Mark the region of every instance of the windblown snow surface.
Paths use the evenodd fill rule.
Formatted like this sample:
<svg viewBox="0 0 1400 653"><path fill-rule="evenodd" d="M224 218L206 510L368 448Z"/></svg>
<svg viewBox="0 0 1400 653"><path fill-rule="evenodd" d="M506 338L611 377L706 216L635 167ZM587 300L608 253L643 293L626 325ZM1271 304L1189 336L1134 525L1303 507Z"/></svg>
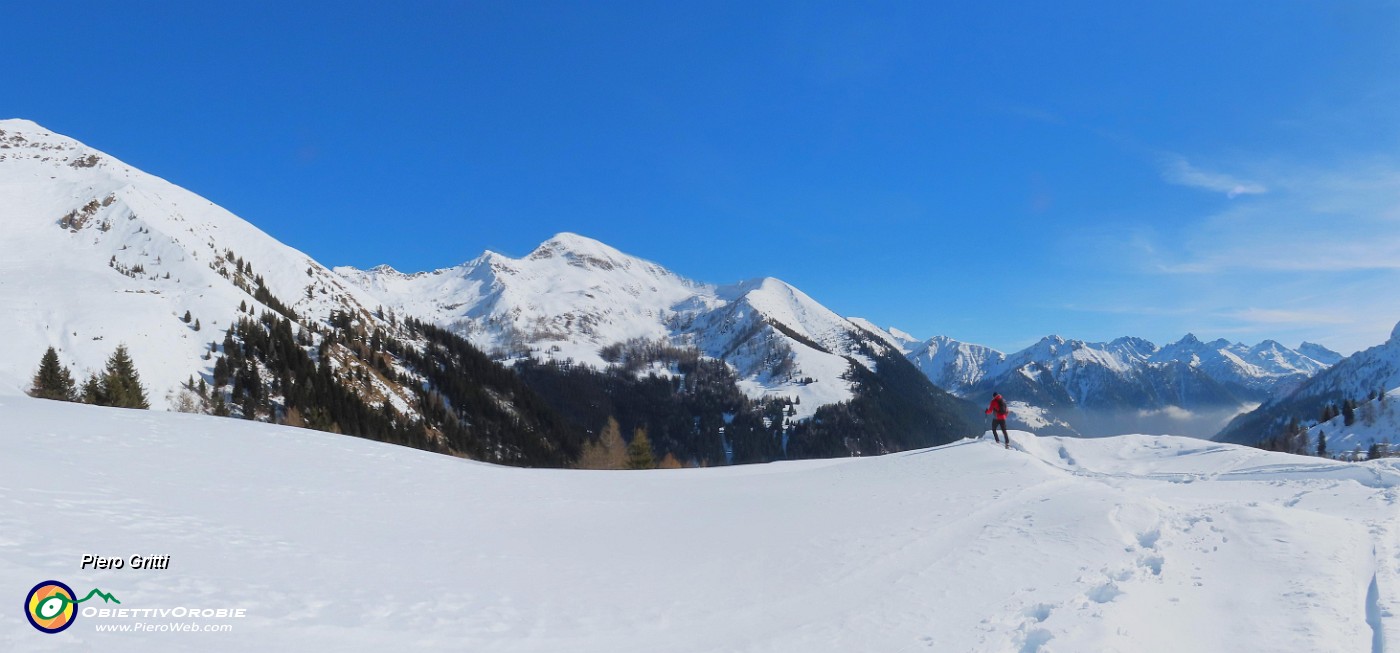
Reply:
<svg viewBox="0 0 1400 653"><path fill-rule="evenodd" d="M980 440L879 457L671 471L603 472L501 468L342 436L209 417L98 408L3 396L0 406L0 594L0 651L121 651L438 650L512 652L911 651L1383 651L1400 644L1400 500L1400 460L1345 464L1178 437L1124 436L1093 440L1049 438L1016 431L1014 451ZM34 583L60 579L82 595L95 587L117 596L123 608L226 607L247 609L243 619L199 619L197 625L230 624L231 632L98 632L103 625L193 622L189 619L79 617L69 630L48 636L27 625L20 601ZM79 570L83 555L171 555L168 571Z"/></svg>

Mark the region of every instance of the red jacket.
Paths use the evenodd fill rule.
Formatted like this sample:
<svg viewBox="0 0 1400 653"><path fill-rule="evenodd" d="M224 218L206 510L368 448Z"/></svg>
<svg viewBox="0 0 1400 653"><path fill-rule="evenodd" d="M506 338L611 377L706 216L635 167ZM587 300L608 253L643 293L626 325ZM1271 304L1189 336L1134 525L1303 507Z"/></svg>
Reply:
<svg viewBox="0 0 1400 653"><path fill-rule="evenodd" d="M994 414L996 419L1005 420L1009 413L1009 409L1003 397L995 396L992 400L984 414Z"/></svg>

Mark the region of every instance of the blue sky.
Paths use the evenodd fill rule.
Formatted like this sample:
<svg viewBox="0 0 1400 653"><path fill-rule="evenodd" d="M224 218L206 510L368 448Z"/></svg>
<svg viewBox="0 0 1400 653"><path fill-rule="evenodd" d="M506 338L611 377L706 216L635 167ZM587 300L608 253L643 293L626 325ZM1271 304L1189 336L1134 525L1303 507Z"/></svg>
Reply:
<svg viewBox="0 0 1400 653"><path fill-rule="evenodd" d="M28 118L198 192L324 263L418 270L455 265L488 249L519 256L558 231L580 232L707 282L775 275L837 310L926 336L943 334L1004 349L1021 348L1050 333L1093 341L1134 334L1164 343L1191 331L1204 338L1313 340L1347 353L1385 340L1400 310L1400 6L1393 2L963 3L667 3L663 2L143 3L29 2L8 5L0 117Z"/></svg>

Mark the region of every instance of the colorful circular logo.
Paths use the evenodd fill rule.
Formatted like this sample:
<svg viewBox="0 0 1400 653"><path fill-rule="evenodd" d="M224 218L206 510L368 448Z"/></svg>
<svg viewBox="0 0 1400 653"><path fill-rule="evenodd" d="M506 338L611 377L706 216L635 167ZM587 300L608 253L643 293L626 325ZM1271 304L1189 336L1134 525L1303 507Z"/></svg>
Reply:
<svg viewBox="0 0 1400 653"><path fill-rule="evenodd" d="M37 584L28 594L25 601L26 615L30 623L38 630L51 634L60 632L71 626L77 615L75 596L70 587L63 583L55 580L48 580Z"/></svg>

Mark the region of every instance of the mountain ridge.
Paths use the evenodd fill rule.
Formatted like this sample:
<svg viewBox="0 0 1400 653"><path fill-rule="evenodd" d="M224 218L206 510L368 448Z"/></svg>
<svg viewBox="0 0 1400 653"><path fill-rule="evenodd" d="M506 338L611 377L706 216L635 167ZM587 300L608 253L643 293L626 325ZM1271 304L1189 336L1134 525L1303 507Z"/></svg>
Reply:
<svg viewBox="0 0 1400 653"><path fill-rule="evenodd" d="M1013 418L1024 415L1023 425L1058 433L1108 435L1115 429L1128 427L1122 420L1161 417L1159 428L1194 428L1189 434L1203 437L1214 435L1227 419L1277 393L1286 393L1329 365L1269 339L1252 346L1220 339L1205 343L1192 333L1161 347L1140 337L1124 336L1105 342L1089 342L1051 334L1016 352L1008 353L939 335L919 343L897 337L885 329L886 338L905 343L904 352L935 384L961 398L988 397L997 390L1020 404L1013 407ZM1185 417L1198 411L1213 415L1204 423L1186 425L1166 417ZM1317 355L1340 360L1340 355L1316 344L1307 343ZM1109 413L1122 413L1122 418L1103 419Z"/></svg>
<svg viewBox="0 0 1400 653"><path fill-rule="evenodd" d="M696 347L705 355L728 361L738 369L751 396L798 397L800 417L809 416L818 407L852 399L850 384L842 378L853 362L874 369L874 362L853 344L863 329L821 305L804 292L774 277L761 277L724 286L687 279L654 262L623 253L596 240L565 231L549 239L524 256L512 258L489 251L458 266L414 273L338 266L334 271L371 293L386 307L447 325L502 360L530 356L548 360L562 359L599 368L608 366L599 351L612 344L641 340Z"/></svg>

